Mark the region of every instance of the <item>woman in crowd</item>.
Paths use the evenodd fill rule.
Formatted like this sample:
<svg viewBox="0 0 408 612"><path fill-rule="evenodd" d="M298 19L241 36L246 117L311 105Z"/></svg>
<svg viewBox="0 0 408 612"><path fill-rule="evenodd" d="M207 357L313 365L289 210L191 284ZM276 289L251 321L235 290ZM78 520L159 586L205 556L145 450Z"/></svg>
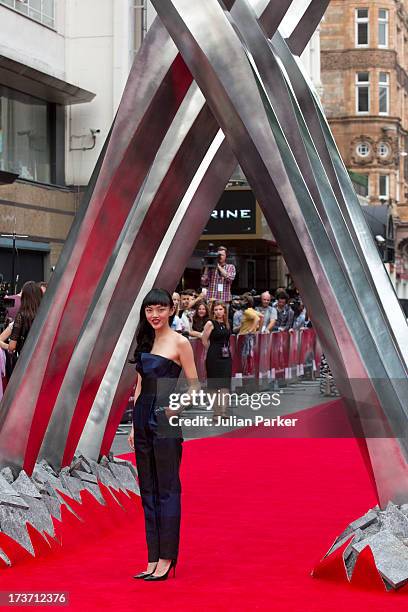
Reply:
<svg viewBox="0 0 408 612"><path fill-rule="evenodd" d="M220 391L221 395L230 391L232 371L232 360L229 345L231 333L227 315L227 309L225 304L220 301L214 301L212 308L212 317L204 326L202 337L202 342L207 349L206 365L208 385L208 389L214 391ZM217 423L222 419L227 416L227 412L225 403L223 400L220 405L216 402L214 406L214 412L213 421Z"/></svg>
<svg viewBox="0 0 408 612"><path fill-rule="evenodd" d="M299 330L306 327L309 327L310 325L308 318L306 309L304 305L300 296L295 299L291 301L290 306L292 308L294 315L292 327L289 331L294 330Z"/></svg>
<svg viewBox="0 0 408 612"><path fill-rule="evenodd" d="M145 519L148 561L146 570L133 577L150 581L161 581L166 579L171 568L175 568L178 556L181 507L180 503L181 487L179 474L183 440L181 427L168 420L177 413L168 407L169 394L173 392L182 370L192 386L197 382L197 374L191 345L188 339L171 329L175 309L172 297L166 290L154 288L145 297L141 307L139 323L136 334L136 346L133 363L136 363L137 376L132 429L128 439L130 447L135 450L140 490Z"/></svg>
<svg viewBox="0 0 408 612"><path fill-rule="evenodd" d="M256 333L262 325L263 319L263 315L254 309L254 300L251 294L247 293L242 295L242 306L243 312L238 336L244 336L241 355L242 359L242 371L244 375L253 375L255 366L254 360Z"/></svg>
<svg viewBox="0 0 408 612"><path fill-rule="evenodd" d="M37 283L33 281L27 281L22 288L21 303L20 308L15 318L9 341L8 350L17 359L20 354L30 330L39 308L43 294Z"/></svg>
<svg viewBox="0 0 408 612"><path fill-rule="evenodd" d="M2 373L2 386L0 393L1 398L11 376L13 368L15 361L12 354L8 352L8 348L9 344L8 342L11 335L14 323L12 320L3 331L0 335L0 369Z"/></svg>
<svg viewBox="0 0 408 612"><path fill-rule="evenodd" d="M192 318L192 328L189 333L190 337L194 337L201 338L203 333L204 327L207 322L210 318L208 306L204 301L200 301L195 304L193 317Z"/></svg>

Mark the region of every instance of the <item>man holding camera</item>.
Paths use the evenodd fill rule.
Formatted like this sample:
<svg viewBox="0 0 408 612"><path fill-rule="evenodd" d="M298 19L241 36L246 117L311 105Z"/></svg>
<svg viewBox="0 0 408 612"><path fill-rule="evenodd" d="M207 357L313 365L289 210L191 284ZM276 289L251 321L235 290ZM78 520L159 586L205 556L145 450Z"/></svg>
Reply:
<svg viewBox="0 0 408 612"><path fill-rule="evenodd" d="M202 287L207 287L207 299L221 301L229 305L231 301L231 286L236 274L235 265L226 263L227 253L227 248L221 245L218 249L218 256L216 266L212 268L205 267L201 279Z"/></svg>

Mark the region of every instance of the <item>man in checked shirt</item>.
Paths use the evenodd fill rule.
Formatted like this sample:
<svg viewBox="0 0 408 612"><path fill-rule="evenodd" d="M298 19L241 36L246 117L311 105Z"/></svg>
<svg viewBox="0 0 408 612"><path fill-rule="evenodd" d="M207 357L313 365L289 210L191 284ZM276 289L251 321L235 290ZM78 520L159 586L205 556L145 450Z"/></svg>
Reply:
<svg viewBox="0 0 408 612"><path fill-rule="evenodd" d="M217 300L225 302L228 308L231 301L231 286L236 274L235 265L226 263L227 253L227 248L224 246L218 246L218 257L217 266L214 268L205 267L201 279L202 287L207 287L207 300Z"/></svg>

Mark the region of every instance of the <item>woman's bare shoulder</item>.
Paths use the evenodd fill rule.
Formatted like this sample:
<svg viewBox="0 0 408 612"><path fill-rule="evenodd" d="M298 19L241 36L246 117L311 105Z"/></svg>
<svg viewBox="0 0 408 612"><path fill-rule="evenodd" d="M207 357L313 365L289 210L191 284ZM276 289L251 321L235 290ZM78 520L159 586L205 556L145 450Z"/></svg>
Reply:
<svg viewBox="0 0 408 612"><path fill-rule="evenodd" d="M190 341L188 338L181 334L176 332L174 332L177 337L175 340L178 348L181 349L185 348L188 345L190 345Z"/></svg>

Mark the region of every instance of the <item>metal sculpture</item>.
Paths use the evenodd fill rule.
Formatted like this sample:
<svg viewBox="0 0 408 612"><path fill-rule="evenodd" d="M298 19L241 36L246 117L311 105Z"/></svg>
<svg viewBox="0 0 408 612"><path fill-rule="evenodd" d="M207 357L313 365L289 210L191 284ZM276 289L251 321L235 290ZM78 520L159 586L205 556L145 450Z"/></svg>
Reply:
<svg viewBox="0 0 408 612"><path fill-rule="evenodd" d="M407 379L408 327L333 139L318 98L296 61L328 6L328 0L313 0L287 41L276 30L292 1L238 0L192 3L188 0L152 0L158 15L135 61L112 130L90 184L86 200L72 230L2 404L0 415L0 464L30 474L39 457L58 470L70 464L77 449L92 459L107 455L135 375L127 363L132 347L142 297L155 284L173 290L238 160L245 173L307 305L342 395L347 399L356 435L364 436L381 505L408 502L408 394L403 390Z"/></svg>

